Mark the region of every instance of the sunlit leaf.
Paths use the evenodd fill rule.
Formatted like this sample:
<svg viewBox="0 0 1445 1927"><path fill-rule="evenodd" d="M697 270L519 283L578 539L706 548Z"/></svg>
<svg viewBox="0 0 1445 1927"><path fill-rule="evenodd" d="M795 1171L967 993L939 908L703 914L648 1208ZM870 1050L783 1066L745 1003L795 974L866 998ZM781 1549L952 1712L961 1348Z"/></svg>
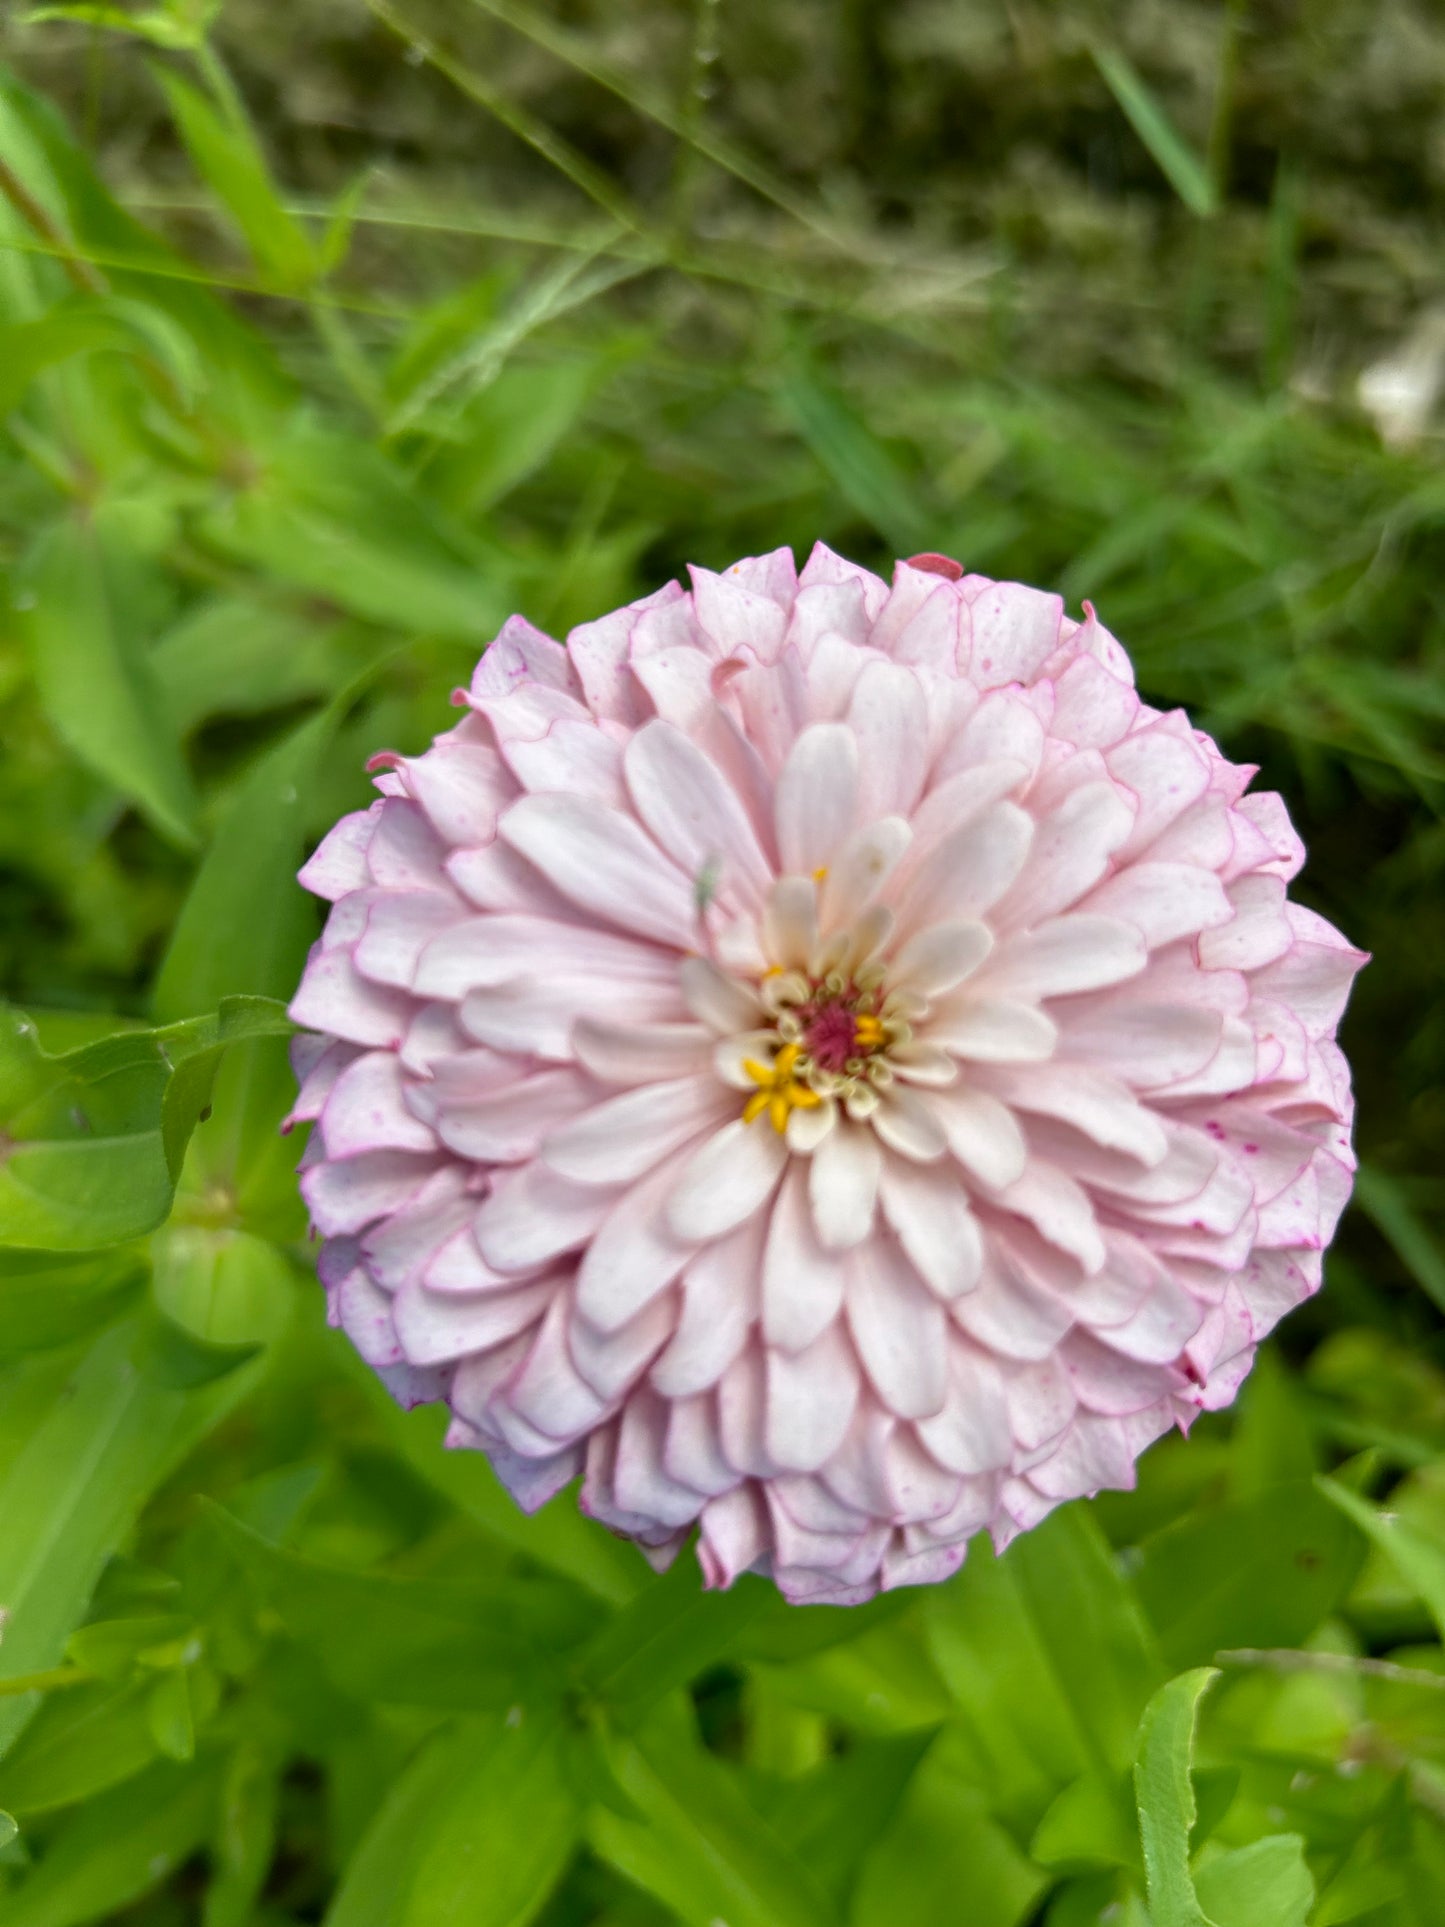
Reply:
<svg viewBox="0 0 1445 1927"><path fill-rule="evenodd" d="M207 1835L216 1796L215 1766L192 1768L166 1761L89 1802L51 1838L35 1871L5 1899L6 1927L70 1927L114 1913L153 1888L185 1860Z"/></svg>
<svg viewBox="0 0 1445 1927"><path fill-rule="evenodd" d="M126 601L126 577L117 564L105 517L69 517L51 526L35 542L21 572L16 594L40 699L55 730L76 754L142 809L160 831L183 846L195 843L196 802L191 780L150 672L138 617Z"/></svg>
<svg viewBox="0 0 1445 1927"><path fill-rule="evenodd" d="M1221 1927L1203 1913L1190 1870L1190 1834L1197 1814L1191 1774L1198 1703L1218 1674L1213 1668L1200 1668L1177 1677L1159 1689L1149 1703L1141 1723L1134 1777L1152 1927Z"/></svg>
<svg viewBox="0 0 1445 1927"><path fill-rule="evenodd" d="M242 234L256 262L283 286L303 286L313 275L317 266L309 238L281 203L252 130L231 114L226 114L173 70L158 66L154 70L192 160Z"/></svg>
<svg viewBox="0 0 1445 1927"><path fill-rule="evenodd" d="M1255 1498L1200 1510L1177 1520L1145 1542L1136 1581L1139 1596L1157 1631L1167 1660L1180 1667L1210 1659L1220 1649L1242 1645L1295 1645L1305 1640L1349 1588L1364 1557L1363 1542L1306 1482L1277 1485Z"/></svg>

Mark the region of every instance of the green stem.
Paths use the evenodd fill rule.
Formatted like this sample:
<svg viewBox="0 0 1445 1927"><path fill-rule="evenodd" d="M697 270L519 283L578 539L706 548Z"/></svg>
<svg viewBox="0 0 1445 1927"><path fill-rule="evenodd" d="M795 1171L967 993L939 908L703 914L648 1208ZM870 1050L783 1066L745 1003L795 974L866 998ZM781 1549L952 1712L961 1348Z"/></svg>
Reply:
<svg viewBox="0 0 1445 1927"><path fill-rule="evenodd" d="M15 1697L34 1691L43 1692L65 1689L94 1682L96 1676L82 1668L64 1665L52 1669L0 1679L0 1697Z"/></svg>

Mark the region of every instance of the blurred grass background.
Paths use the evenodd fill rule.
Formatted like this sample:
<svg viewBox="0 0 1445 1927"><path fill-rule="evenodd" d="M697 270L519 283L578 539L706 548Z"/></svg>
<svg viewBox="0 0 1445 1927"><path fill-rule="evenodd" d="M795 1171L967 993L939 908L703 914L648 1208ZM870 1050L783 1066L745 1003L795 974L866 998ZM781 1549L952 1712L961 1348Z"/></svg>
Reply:
<svg viewBox="0 0 1445 1927"><path fill-rule="evenodd" d="M139 1019L188 1017L232 991L284 995L312 927L283 882L305 840L366 793L361 761L382 742L413 750L450 722L446 695L511 608L559 634L679 571L817 537L876 568L923 548L1091 601L1131 650L1151 700L1180 705L1285 795L1312 853L1298 892L1374 953L1346 1020L1367 1170L1318 1299L1285 1326L1245 1415L1151 1456L1142 1493L1095 1508L1119 1545L1352 1452L1361 1490L1390 1479L1437 1541L1445 1521L1445 994L1445 415L1445 19L1422 0L1098 0L609 0L291 0L172 0L168 7L46 7L0 26L0 568L0 994L32 1012L54 1050ZM317 1335L242 1422L227 1418L143 1514L140 1543L165 1566L189 1495L252 1492L252 1520L309 1519L307 1549L354 1564L441 1563L460 1526ZM299 1250L274 1076L225 1093L250 1122L191 1158L172 1225L152 1239L153 1292L212 1339L270 1338L270 1297L193 1264L197 1236ZM237 1913L199 1899L193 1872L136 1903L143 1921L314 1920L404 1749L390 1728L353 1787L314 1734L278 1756L282 1845ZM1402 1798L1439 1817L1440 1717L1412 1712L1384 1750L1363 1746L1359 1709L1319 1742L1323 1759L1369 1763L1352 1818L1304 1821L1326 1921L1438 1922L1440 1848L1426 1844L1404 1895L1347 1872ZM714 1751L793 1777L867 1715L861 1659L849 1684L733 1666L696 1689ZM1294 1632L1376 1653L1433 1636L1379 1561ZM670 1919L665 1883L624 1902L593 1863L572 1876L548 1921ZM1119 1894L1069 1901L1027 1878L977 1923L1102 1919ZM892 1654L890 1734L916 1732L938 1709ZM316 1463L321 1498L267 1509L251 1486ZM879 1898L878 1873L849 1917L906 1927L930 1905ZM223 888L251 825L262 838L247 899ZM292 1381L319 1391L326 1424L286 1415ZM31 1927L101 1917L40 1897Z"/></svg>

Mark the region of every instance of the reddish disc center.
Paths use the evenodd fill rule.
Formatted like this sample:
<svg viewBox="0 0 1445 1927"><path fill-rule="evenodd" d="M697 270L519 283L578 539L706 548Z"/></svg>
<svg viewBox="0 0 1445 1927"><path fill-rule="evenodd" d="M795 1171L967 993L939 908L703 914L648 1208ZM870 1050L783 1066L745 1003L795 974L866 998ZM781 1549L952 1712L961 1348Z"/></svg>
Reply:
<svg viewBox="0 0 1445 1927"><path fill-rule="evenodd" d="M858 1054L854 1012L842 1004L832 1003L815 1010L806 1025L804 1036L806 1047L813 1060L822 1070L841 1074L848 1060Z"/></svg>

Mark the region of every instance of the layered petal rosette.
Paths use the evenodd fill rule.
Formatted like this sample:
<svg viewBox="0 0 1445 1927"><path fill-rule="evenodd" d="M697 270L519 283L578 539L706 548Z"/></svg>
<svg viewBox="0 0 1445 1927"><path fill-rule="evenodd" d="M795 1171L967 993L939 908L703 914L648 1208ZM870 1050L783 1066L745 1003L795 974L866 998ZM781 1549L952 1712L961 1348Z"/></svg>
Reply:
<svg viewBox="0 0 1445 1927"><path fill-rule="evenodd" d="M1089 611L1076 623L1056 597L920 556L886 583L819 547L800 575L786 550L678 584L554 641L515 617L482 658L457 726L419 757L385 756L378 802L336 826L301 874L334 907L295 1001L300 1118L315 1122L302 1173L333 1317L402 1400L447 1400L453 1445L481 1447L521 1505L535 1508L580 1473L584 1508L665 1562L695 1524L707 1583L769 1571L790 1600L844 1603L950 1574L981 1527L1002 1544L1067 1498L1132 1483L1137 1454L1159 1434L1233 1398L1263 1334L1311 1291L1352 1179L1350 1082L1333 1034L1362 954L1285 891L1304 854L1284 809L1184 717L1140 702L1125 652Z"/></svg>

